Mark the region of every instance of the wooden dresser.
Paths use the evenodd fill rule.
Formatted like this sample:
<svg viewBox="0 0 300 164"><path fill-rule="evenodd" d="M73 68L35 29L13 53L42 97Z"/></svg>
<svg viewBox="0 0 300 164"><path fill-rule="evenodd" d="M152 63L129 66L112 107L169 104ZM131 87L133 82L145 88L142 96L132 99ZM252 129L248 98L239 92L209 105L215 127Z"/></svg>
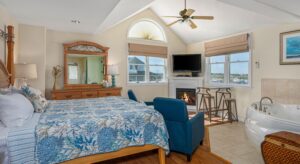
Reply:
<svg viewBox="0 0 300 164"><path fill-rule="evenodd" d="M88 89L65 89L52 91L51 95L53 100L60 100L75 99L94 98L98 97L117 96L121 96L121 92L122 88L120 87L117 87L113 88L106 88Z"/></svg>

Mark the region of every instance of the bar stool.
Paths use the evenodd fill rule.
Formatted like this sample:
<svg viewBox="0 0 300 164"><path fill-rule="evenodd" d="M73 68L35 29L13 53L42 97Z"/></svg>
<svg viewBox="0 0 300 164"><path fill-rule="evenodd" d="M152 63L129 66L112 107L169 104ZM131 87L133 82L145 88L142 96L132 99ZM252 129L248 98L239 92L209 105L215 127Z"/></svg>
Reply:
<svg viewBox="0 0 300 164"><path fill-rule="evenodd" d="M232 98L227 98L226 97L225 102L227 108L223 110L222 111L222 122L226 116L226 115L228 116L228 120L232 123L232 121L238 121L237 107L236 103L236 99ZM235 115L233 112L233 108L232 110L233 105L235 109ZM227 109L227 113L224 117L224 111L226 111Z"/></svg>
<svg viewBox="0 0 300 164"><path fill-rule="evenodd" d="M210 123L212 119L212 112L217 111L212 109L216 109L215 97L210 95L207 95L204 97L204 99L205 97L204 102L207 112ZM213 103L213 107L212 105Z"/></svg>
<svg viewBox="0 0 300 164"><path fill-rule="evenodd" d="M196 105L197 111L201 111L206 112L209 118L210 123L211 122L212 112L214 111L211 109L216 108L215 97L210 95L210 90L209 88L199 87L198 90L197 94L197 98ZM199 99L200 97L200 101L199 103ZM203 107L202 109L200 108ZM213 107L212 105L213 103Z"/></svg>
<svg viewBox="0 0 300 164"><path fill-rule="evenodd" d="M227 98L231 98L231 93L229 88L225 88L227 89L218 89L216 92L216 97L217 109L220 110L224 110L225 108L225 99ZM218 114L218 112L216 112L216 117ZM220 94L220 99L219 97ZM221 107L222 104L222 109Z"/></svg>

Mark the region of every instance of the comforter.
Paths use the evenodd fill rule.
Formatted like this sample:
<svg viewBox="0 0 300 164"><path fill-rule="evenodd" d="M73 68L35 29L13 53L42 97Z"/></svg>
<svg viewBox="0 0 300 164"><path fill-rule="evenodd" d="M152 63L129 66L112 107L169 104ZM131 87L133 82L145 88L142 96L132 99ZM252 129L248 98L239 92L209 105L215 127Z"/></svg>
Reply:
<svg viewBox="0 0 300 164"><path fill-rule="evenodd" d="M119 97L108 97L104 98L85 99L75 100L51 101L45 113L41 115L38 125L36 127L36 149L35 154L37 162L42 164L47 163L56 163L80 157L101 153L105 153L115 151L125 147L151 144L159 146L169 152L168 139L168 135L164 120L160 113L144 104L135 102L125 98Z"/></svg>

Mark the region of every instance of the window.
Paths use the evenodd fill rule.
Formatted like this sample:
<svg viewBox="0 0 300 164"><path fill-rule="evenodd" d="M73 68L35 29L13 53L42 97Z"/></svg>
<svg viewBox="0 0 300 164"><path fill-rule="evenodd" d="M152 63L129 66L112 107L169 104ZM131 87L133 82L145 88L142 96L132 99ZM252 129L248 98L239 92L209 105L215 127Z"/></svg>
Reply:
<svg viewBox="0 0 300 164"><path fill-rule="evenodd" d="M132 26L131 27L128 33L128 38L137 39L152 40L157 41L161 41L166 42L166 38L164 33L162 29L156 22L149 20L142 20L136 23Z"/></svg>
<svg viewBox="0 0 300 164"><path fill-rule="evenodd" d="M250 80L251 74L250 70L251 66L250 52L246 51L248 52L235 53L227 55L215 56L214 56L207 58L207 78L209 83L214 85L215 84L221 85L238 86L250 86Z"/></svg>
<svg viewBox="0 0 300 164"><path fill-rule="evenodd" d="M128 82L131 83L153 83L166 82L166 60L165 58L146 56L128 56Z"/></svg>

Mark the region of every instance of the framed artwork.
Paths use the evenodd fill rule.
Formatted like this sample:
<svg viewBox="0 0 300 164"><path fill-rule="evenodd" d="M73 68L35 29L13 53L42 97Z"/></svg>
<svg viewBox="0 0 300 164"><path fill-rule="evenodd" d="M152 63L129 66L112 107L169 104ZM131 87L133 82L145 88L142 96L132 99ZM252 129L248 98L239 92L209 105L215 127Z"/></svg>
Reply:
<svg viewBox="0 0 300 164"><path fill-rule="evenodd" d="M280 65L287 65L296 64L300 64L300 30L296 30L296 31L285 32L280 34Z"/></svg>

